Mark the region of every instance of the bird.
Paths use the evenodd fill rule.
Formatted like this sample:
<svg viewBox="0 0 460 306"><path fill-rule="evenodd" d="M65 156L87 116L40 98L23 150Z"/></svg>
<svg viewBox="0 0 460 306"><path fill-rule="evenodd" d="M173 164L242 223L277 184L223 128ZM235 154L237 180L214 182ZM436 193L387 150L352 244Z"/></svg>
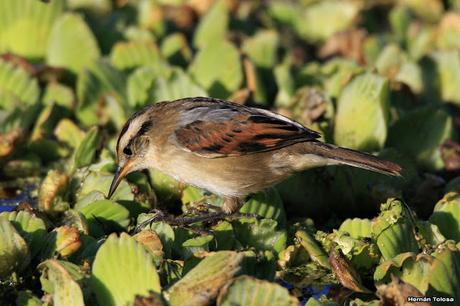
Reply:
<svg viewBox="0 0 460 306"><path fill-rule="evenodd" d="M237 213L247 197L272 186L286 179L295 173L313 168L332 165L347 165L393 176L400 176L402 168L397 164L369 154L319 141L320 134L289 118L268 110L208 97L191 97L170 101L159 102L146 106L133 114L127 121L120 132L116 146L116 159L117 167L108 194L109 199L123 178L129 173L149 168L154 168L182 182L208 191L223 199L222 212L226 215Z"/></svg>

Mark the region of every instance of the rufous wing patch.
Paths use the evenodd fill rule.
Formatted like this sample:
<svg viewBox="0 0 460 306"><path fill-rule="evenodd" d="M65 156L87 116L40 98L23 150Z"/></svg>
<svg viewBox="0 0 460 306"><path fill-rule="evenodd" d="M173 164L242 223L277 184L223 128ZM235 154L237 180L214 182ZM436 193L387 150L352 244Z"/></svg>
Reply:
<svg viewBox="0 0 460 306"><path fill-rule="evenodd" d="M315 132L296 124L277 118L258 113L242 113L232 116L230 120L220 121L211 121L197 120L182 127L175 131L177 142L187 150L206 157L215 157L236 156L273 150L295 143L314 140L318 138L319 134Z"/></svg>

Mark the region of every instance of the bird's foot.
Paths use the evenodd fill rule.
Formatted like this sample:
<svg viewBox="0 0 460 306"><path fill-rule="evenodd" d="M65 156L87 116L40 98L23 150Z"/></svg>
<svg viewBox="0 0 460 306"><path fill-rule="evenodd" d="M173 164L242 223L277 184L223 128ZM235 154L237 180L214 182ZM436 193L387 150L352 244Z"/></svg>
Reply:
<svg viewBox="0 0 460 306"><path fill-rule="evenodd" d="M163 222L167 223L172 226L185 226L187 227L192 224L205 222L206 223L212 223L226 219L230 220L235 220L241 218L255 218L259 220L264 218L256 214L250 213L241 213L237 212L230 214L226 213L217 207L217 211L209 213L203 213L193 216L183 216L175 217L171 215L165 213L159 210L154 210L155 215L152 217L138 224L135 229L135 232L138 232L148 225L150 225L155 222Z"/></svg>

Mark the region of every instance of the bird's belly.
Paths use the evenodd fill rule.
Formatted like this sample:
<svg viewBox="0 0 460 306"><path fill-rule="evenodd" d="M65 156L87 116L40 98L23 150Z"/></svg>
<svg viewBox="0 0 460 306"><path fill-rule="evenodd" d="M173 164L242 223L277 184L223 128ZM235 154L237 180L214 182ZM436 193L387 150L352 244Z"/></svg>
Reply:
<svg viewBox="0 0 460 306"><path fill-rule="evenodd" d="M176 156L170 159L170 164L166 167L158 167L160 171L165 173L184 183L204 189L221 196L242 197L255 193L268 187L278 182L286 177L286 175L274 173L269 164L270 161L265 154L256 154L245 156L217 158L205 158L192 154L188 153L181 156Z"/></svg>

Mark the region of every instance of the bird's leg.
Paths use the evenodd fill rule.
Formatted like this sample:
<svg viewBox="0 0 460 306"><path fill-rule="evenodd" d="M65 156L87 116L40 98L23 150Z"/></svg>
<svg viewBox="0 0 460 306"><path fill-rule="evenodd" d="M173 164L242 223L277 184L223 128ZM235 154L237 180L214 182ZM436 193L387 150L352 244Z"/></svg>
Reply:
<svg viewBox="0 0 460 306"><path fill-rule="evenodd" d="M238 211L243 204L242 200L238 198L224 198L224 202L222 208L217 207L213 206L216 211L214 212L202 214L196 216L188 217L181 216L179 217L174 217L157 210L155 211L156 215L142 222L136 227L136 231L140 230L147 225L156 222L164 221L170 225L175 226L187 226L194 223L204 222L209 223L218 221L229 218L228 219L232 220L244 217L261 219L260 215L249 213L239 213Z"/></svg>
<svg viewBox="0 0 460 306"><path fill-rule="evenodd" d="M187 212L186 210L185 214L202 214L203 212L214 211L221 211L221 208L217 206L210 204L209 203L210 196L204 196L203 198L198 201L194 202L191 203L191 207L187 207Z"/></svg>

